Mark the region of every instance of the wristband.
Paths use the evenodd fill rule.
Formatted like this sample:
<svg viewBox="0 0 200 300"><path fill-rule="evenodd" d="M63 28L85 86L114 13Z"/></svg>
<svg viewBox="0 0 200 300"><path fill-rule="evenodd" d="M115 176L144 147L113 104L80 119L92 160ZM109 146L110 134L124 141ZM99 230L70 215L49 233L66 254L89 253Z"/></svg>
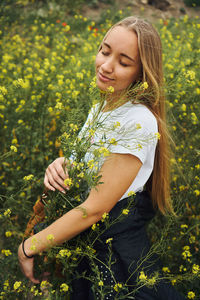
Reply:
<svg viewBox="0 0 200 300"><path fill-rule="evenodd" d="M22 243L22 248L24 255L28 258L33 258L35 256L33 255L30 256L26 254L24 247L25 240L23 240Z"/></svg>

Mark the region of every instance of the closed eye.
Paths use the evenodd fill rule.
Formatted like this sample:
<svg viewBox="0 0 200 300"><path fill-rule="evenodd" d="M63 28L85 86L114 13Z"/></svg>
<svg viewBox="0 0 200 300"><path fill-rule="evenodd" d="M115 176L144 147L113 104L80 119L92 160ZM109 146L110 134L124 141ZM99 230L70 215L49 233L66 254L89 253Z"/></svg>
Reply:
<svg viewBox="0 0 200 300"><path fill-rule="evenodd" d="M109 54L109 52L103 51L100 52L105 56L108 56Z"/></svg>
<svg viewBox="0 0 200 300"><path fill-rule="evenodd" d="M125 67L127 67L129 65L121 62L120 63L121 65Z"/></svg>

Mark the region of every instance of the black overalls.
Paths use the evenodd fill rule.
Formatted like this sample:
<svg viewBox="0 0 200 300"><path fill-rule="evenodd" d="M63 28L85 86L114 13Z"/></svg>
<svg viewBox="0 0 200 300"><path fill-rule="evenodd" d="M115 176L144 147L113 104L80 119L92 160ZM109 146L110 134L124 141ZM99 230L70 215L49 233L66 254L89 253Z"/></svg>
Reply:
<svg viewBox="0 0 200 300"><path fill-rule="evenodd" d="M136 281L141 271L145 274L150 277L153 272L157 271L161 272L162 267L158 258L155 254L150 256L147 260L147 255L150 248L150 244L145 230L146 225L153 217L155 213L152 207L151 200L146 192L138 192L134 200L134 204L129 209L129 213L121 220L113 225L102 234L100 239L95 243L94 249L97 251L97 259L96 264L102 275L103 286L108 286L108 291L103 299L95 290L90 281L82 278L78 279L74 278L72 286L74 291L70 296L70 300L113 300L122 299L151 300L182 300L186 298L181 296L169 282L162 281L150 288L146 286L139 288L135 294L131 293L136 285ZM123 209L126 209L130 201L130 197L118 202L109 214L109 220L114 220L120 215ZM107 263L108 247L108 239L112 238L112 262L112 271L116 281L114 282L112 275L106 267ZM89 262L86 258L81 261L77 270L80 275L83 272L90 277L90 266ZM130 290L125 293L117 293L114 288L116 282L121 283L126 283ZM102 222L102 232L104 225ZM87 231L82 234L87 234Z"/></svg>

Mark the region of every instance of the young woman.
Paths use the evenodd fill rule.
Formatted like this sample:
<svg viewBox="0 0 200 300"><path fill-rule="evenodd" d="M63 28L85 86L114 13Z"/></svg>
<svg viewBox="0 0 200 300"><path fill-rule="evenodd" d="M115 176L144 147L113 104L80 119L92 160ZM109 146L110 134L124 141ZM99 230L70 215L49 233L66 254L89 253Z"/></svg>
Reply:
<svg viewBox="0 0 200 300"><path fill-rule="evenodd" d="M117 226L113 225L102 236L102 242L96 245L99 261L105 261L106 253L106 239L112 238L113 273L117 282L126 283L129 288L129 293L134 288L140 270L144 270L148 277L156 270L161 270L156 256L144 259L150 248L149 242L145 230L145 225L153 216L156 209L160 210L163 214L173 212L169 194L168 153L168 145L165 118L165 104L163 92L162 53L161 41L157 32L150 24L143 20L133 17L128 17L113 26L104 37L96 57L96 68L97 86L102 91L107 91L109 87L113 87L114 92L107 97L100 116L107 116L106 126L115 119L123 130L111 134L115 134L116 139L122 141L111 148L109 157L101 161L100 173L102 184L91 190L87 199L76 209L72 209L46 228L28 239L19 246L18 255L21 268L24 274L34 283L40 282L33 276L34 255L45 250L47 246L47 236L51 233L54 237L54 245L61 244L86 230L93 224L99 221L104 213L108 211L111 218L116 218L121 210L127 206L130 191L134 191L136 195L134 208L129 211L128 216L121 221ZM67 170L63 170L64 158L60 157L48 166L45 174L44 185L48 190L66 192L64 181L68 176ZM168 282L161 281L153 287L149 288L145 286L139 289L135 295L135 299L171 299L183 299ZM73 287L74 292L71 299L100 299L98 293L93 294L91 284L84 280L74 280ZM115 299L115 291L112 287L113 281L111 276L107 272L104 265L97 262L97 266L104 276L104 284L110 286L111 288L105 299ZM139 83L143 83L145 93L138 94L136 98L128 97L123 97L119 104L119 99L124 92ZM31 249L31 243L33 238L39 241L36 249ZM88 265L83 260L79 271L88 270ZM98 105L90 112L88 119L92 119L97 109ZM100 141L100 136L98 132L94 136L95 141ZM159 131L159 139L149 139L149 136L158 136ZM135 147L136 140L140 143L142 147ZM83 219L83 210L87 212L87 217ZM143 258L144 262L138 267ZM83 128L87 126L87 121Z"/></svg>

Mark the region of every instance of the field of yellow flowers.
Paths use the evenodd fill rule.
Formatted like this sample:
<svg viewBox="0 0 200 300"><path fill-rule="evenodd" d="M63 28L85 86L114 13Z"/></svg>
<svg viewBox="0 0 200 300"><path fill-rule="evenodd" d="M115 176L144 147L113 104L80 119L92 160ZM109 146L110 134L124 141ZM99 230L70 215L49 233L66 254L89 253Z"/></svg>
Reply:
<svg viewBox="0 0 200 300"><path fill-rule="evenodd" d="M42 292L42 287L28 286L26 281L19 269L16 252L32 210L33 204L43 190L43 180L45 169L52 160L62 154L59 136L64 131L68 130L63 122L71 120L73 113L79 116L75 123L79 126L83 123L93 100L88 93L88 88L94 75L94 65L95 55L101 40L106 31L111 25L124 16L120 10L114 14L108 10L104 14L101 22L97 23L84 17L80 13L65 16L61 13L51 18L40 17L29 19L29 22L23 22L23 15L17 20L8 23L5 15L0 18L0 50L2 54L0 61L0 129L1 133L0 154L0 231L1 235L0 246L0 299L47 299ZM157 241L161 240L160 228L165 228L162 233L161 253L164 264L163 271L171 280L174 285L189 299L200 299L200 193L200 133L199 129L200 105L200 18L190 19L186 15L180 19L161 20L156 26L160 33L163 45L163 52L166 86L166 94L168 110L169 128L174 141L173 148L174 156L171 160L172 178L172 195L177 211L178 217L174 219L159 216L148 226L152 241ZM48 299L63 299L68 292L69 286L64 282L56 289L52 288Z"/></svg>

